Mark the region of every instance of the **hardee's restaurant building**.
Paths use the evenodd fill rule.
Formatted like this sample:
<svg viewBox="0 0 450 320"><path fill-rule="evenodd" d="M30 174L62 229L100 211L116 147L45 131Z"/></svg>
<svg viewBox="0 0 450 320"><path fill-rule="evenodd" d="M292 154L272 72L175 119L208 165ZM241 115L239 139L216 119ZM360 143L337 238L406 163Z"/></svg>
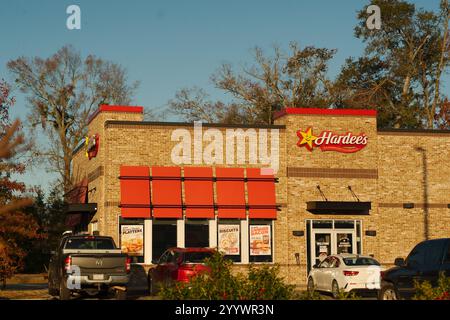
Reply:
<svg viewBox="0 0 450 320"><path fill-rule="evenodd" d="M450 237L450 131L425 130L377 130L376 110L364 110L287 108L276 115L275 125L267 126L155 122L143 122L143 108L103 105L90 117L87 140L75 151L73 160L74 188L69 196L71 202L67 210L67 223L76 230L83 230L113 236L117 244L139 263L149 266L169 247L216 247L234 261L236 269L244 269L251 263L276 263L290 283L304 286L309 268L326 255L345 252L372 255L384 265L390 266L396 257L405 256L415 244L427 238Z"/></svg>

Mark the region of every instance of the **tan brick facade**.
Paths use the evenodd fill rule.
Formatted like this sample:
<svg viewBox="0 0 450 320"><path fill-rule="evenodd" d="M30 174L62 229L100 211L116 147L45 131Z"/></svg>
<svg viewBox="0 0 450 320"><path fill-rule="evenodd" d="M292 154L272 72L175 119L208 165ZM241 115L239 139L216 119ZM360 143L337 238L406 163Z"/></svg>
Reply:
<svg viewBox="0 0 450 320"><path fill-rule="evenodd" d="M414 245L424 238L450 237L450 163L450 133L389 131L377 131L375 116L362 115L313 114L286 114L276 120L274 127L265 129L279 130L279 169L276 175L279 181L276 185L276 200L280 210L274 223L274 262L279 264L283 273L292 284L303 285L306 279L309 229L306 220L352 220L360 223L360 234L354 233L354 237L360 237L360 253L373 254L382 264L390 265L396 256L405 256ZM100 134L99 151L95 158L88 160L82 147L76 154L73 162L74 180L78 181L87 176L89 181L89 202L97 202L98 210L93 220L98 222L100 233L111 235L119 243L120 189L120 166L173 166L171 150L178 142L170 140L174 129L185 128L193 135L193 125L168 123L142 123L142 113L123 112L101 112L90 123L89 134ZM368 144L356 153L324 152L316 148L311 151L297 145L298 139L297 130L305 130L311 127L315 136L328 129L340 135L347 132L367 134ZM362 202L371 202L370 215L339 215L313 214L307 211L307 201L323 201L317 185L329 201L356 201L348 186ZM249 164L247 160L245 164L219 165L223 167L257 167L262 165ZM213 126L225 135L226 126ZM364 235L367 230L377 231L375 236ZM407 209L403 207L404 203L412 203L415 208ZM304 236L294 235L293 231L304 231ZM224 150L224 160L228 151ZM205 166L196 164L191 166Z"/></svg>

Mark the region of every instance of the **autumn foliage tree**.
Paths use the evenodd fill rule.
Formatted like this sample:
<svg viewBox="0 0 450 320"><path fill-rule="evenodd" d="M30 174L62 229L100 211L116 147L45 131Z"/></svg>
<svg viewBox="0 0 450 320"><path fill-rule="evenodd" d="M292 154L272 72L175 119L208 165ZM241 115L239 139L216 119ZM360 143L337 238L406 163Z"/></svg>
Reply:
<svg viewBox="0 0 450 320"><path fill-rule="evenodd" d="M25 241L30 241L39 237L37 231L38 227L33 218L22 211L22 208L31 204L32 200L23 196L26 190L24 184L13 179L12 175L23 173L25 169L24 165L15 161L15 156L18 152L23 151L23 136L17 134L20 128L20 124L17 120L11 125L9 118L9 112L10 108L14 103L14 99L10 97L10 88L3 80L0 83L0 197L0 284L5 285L7 278L12 276L16 272L23 266L23 260L26 255L26 251L19 245Z"/></svg>
<svg viewBox="0 0 450 320"><path fill-rule="evenodd" d="M101 104L129 104L138 83L128 84L127 74L124 68L119 65L91 55L83 59L80 53L70 46L65 46L48 58L37 57L33 58L22 57L8 62L7 67L14 77L17 85L27 95L31 112L28 121L31 129L43 128L43 132L49 143L33 151L35 155L47 161L49 170L56 172L59 176L59 181L65 193L71 189L72 171L71 164L73 151L82 141L87 133L87 125L90 114Z"/></svg>

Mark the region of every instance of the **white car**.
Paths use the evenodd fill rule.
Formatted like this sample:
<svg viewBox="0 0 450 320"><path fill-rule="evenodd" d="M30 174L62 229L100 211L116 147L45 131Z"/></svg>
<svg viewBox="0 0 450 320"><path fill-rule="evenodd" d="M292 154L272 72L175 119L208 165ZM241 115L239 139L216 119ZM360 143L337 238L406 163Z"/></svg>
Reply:
<svg viewBox="0 0 450 320"><path fill-rule="evenodd" d="M335 255L330 255L317 265L315 265L308 275L308 283L307 281L308 292L318 291L331 292L334 298L338 297L340 291L346 292L355 291L366 291L376 293L380 288L380 273L383 269L380 265L378 261L371 257L353 254L339 254Z"/></svg>

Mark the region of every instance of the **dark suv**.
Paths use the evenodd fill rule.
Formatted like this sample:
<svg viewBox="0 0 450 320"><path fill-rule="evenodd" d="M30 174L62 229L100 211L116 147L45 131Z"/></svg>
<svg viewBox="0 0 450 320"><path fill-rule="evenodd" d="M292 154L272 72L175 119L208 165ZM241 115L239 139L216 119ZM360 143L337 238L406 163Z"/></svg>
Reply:
<svg viewBox="0 0 450 320"><path fill-rule="evenodd" d="M394 264L397 266L381 273L381 288L379 294L379 299L384 300L411 299L415 292L414 281L428 281L435 287L440 273L444 273L445 276L450 277L450 238L443 239L439 239L424 241L416 245L405 260L402 258L396 258Z"/></svg>

